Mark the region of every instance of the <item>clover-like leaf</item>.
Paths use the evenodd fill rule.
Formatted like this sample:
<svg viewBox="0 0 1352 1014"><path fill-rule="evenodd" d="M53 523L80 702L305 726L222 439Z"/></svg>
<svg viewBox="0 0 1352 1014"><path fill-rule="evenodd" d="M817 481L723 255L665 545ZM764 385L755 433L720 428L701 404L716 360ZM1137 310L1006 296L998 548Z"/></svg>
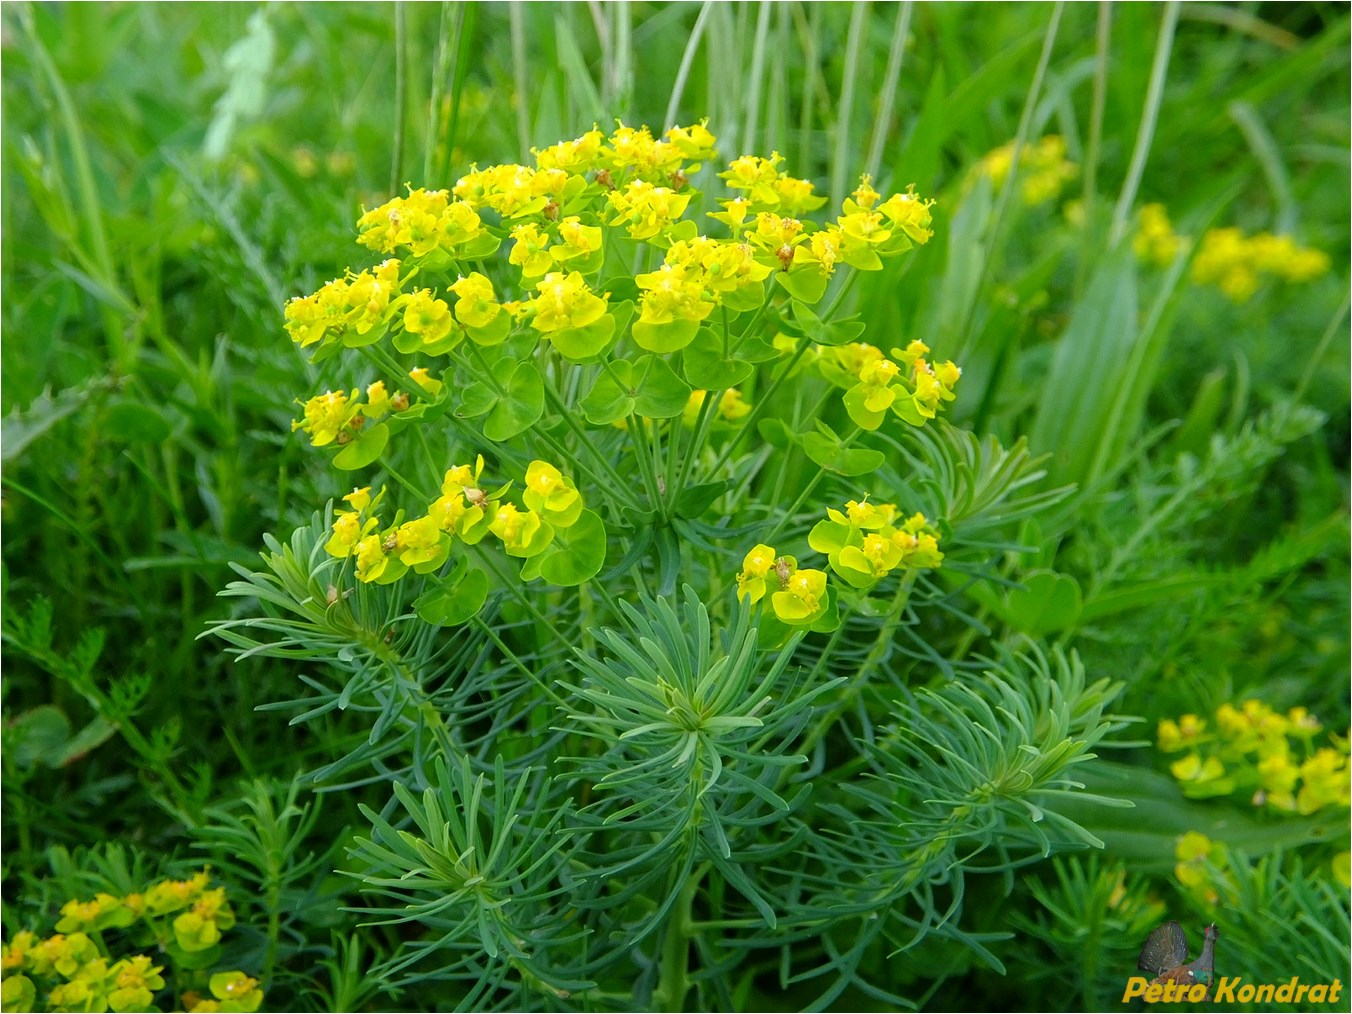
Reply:
<svg viewBox="0 0 1352 1014"><path fill-rule="evenodd" d="M553 543L546 552L528 559L520 570L523 581L541 577L550 584L566 587L579 585L596 575L604 564L607 548L605 527L600 517L592 511L584 509L571 527L556 531Z"/></svg>
<svg viewBox="0 0 1352 1014"><path fill-rule="evenodd" d="M809 459L828 471L845 476L862 475L876 470L886 458L880 451L864 448L847 448L839 437L827 426L818 422L816 433L806 433L801 436L802 445Z"/></svg>
<svg viewBox="0 0 1352 1014"><path fill-rule="evenodd" d="M544 394L543 381L534 363L528 360L516 364L505 386L505 392L493 407L484 423L483 430L485 437L495 442L506 441L530 428L544 413Z"/></svg>
<svg viewBox="0 0 1352 1014"><path fill-rule="evenodd" d="M723 339L710 328L700 328L692 341L682 352L682 366L685 377L694 387L712 391L722 390L737 386L749 378L754 369L752 364L741 359L724 355Z"/></svg>
<svg viewBox="0 0 1352 1014"><path fill-rule="evenodd" d="M457 626L477 615L485 603L489 588L489 579L485 572L477 568L469 568L454 581L437 586L426 592L415 601L414 607L419 617L429 623L439 626Z"/></svg>
<svg viewBox="0 0 1352 1014"><path fill-rule="evenodd" d="M679 319L666 323L651 323L640 320L633 325L633 336L636 343L647 351L660 354L666 354L680 350L690 344L699 329L699 322L685 319Z"/></svg>
<svg viewBox="0 0 1352 1014"><path fill-rule="evenodd" d="M776 281L797 300L805 304L814 304L820 301L826 290L830 278L815 265L806 265L795 270L776 272L774 276Z"/></svg>
<svg viewBox="0 0 1352 1014"><path fill-rule="evenodd" d="M387 445L390 434L389 427L382 423L363 431L337 454L333 463L338 469L350 471L363 468L377 460Z"/></svg>
<svg viewBox="0 0 1352 1014"><path fill-rule="evenodd" d="M654 419L671 418L679 415L684 411L692 392L692 388L679 377L665 360L655 355L647 355L640 358L635 364L635 373L638 378L635 407L639 415Z"/></svg>
<svg viewBox="0 0 1352 1014"><path fill-rule="evenodd" d="M626 360L616 360L598 375L591 390L579 403L587 420L597 426L607 425L629 416L634 410L637 394L637 385L634 378L633 364Z"/></svg>
<svg viewBox="0 0 1352 1014"><path fill-rule="evenodd" d="M608 312L584 327L562 329L549 335L550 342L560 355L571 362L581 364L595 361L597 357L608 351L617 332L616 318Z"/></svg>

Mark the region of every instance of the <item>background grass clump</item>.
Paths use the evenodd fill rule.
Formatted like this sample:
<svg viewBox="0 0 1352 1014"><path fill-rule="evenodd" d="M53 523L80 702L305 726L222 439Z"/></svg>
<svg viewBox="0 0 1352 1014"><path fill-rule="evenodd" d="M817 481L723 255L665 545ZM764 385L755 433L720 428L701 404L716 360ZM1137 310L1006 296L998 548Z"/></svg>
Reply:
<svg viewBox="0 0 1352 1014"><path fill-rule="evenodd" d="M275 1010L446 1009L456 1006L737 1009L921 1005L938 1009L1098 1009L1116 1004L1146 934L1165 920L1221 927L1217 970L1253 981L1347 978L1349 19L1344 5L988 6L845 4L446 5L7 6L4 12L3 317L4 940L51 936L72 901L128 898L210 866L235 919L220 941L174 956L164 1009L216 1002L211 975L242 969ZM408 955L464 943L432 913L413 925L372 924L382 826L433 835L420 791L435 784L453 806L484 790L510 798L521 772L494 770L492 753L440 768L414 744L356 771L335 766L373 743L370 714L345 705L287 724L325 671L265 653L235 662L203 629L258 607L216 597L273 533L283 544L344 488L291 422L301 399L333 382L286 339L281 307L357 264L354 221L404 186L448 187L472 166L530 160L530 149L622 121L661 129L707 117L723 158L776 151L837 208L867 171L880 191L934 196L934 240L856 281L844 304L883 350L919 338L964 369L947 427L880 436L882 486L985 519L932 584L934 607L884 641L887 677L811 749L813 768L937 779L933 758L888 731L912 727L959 753L976 749L935 716L957 715L997 737L1019 727L1044 738L1060 697L1108 681L1116 725L1051 812L1088 833L1053 859L1010 851L947 878L935 867L878 928L814 932L811 912L776 936L734 885L646 899L685 907L687 953L641 896L615 918L654 934L570 999L520 971L493 993L406 974ZM796 814L808 829L868 812L876 823L949 819L924 797L881 799L863 790L820 798ZM847 677L874 645L855 629L805 640L808 668ZM559 932L539 945L556 965L596 968L613 945ZM768 852L785 897L847 890ZM831 854L841 863L920 847L880 832ZM108 922L110 963L146 942ZM814 477L785 467L775 486L791 504ZM1004 697L981 697L983 668L1005 674ZM532 813L543 838L559 815ZM856 488L832 477L820 498ZM1082 713L1066 729L1098 728Z"/></svg>

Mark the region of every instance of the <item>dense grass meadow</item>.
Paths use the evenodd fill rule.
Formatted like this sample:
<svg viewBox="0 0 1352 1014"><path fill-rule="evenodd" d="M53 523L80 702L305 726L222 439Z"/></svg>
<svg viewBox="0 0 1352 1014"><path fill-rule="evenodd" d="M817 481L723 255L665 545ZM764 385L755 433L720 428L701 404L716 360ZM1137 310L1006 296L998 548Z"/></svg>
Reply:
<svg viewBox="0 0 1352 1014"><path fill-rule="evenodd" d="M1120 1010L1127 990L1180 967L1225 1009L1344 1010L1349 979L1349 12L1346 4L444 3L408 4L6 4L2 7L3 706L3 1010L99 1011ZM1318 987L1292 1002L1236 989L1234 978Z"/></svg>

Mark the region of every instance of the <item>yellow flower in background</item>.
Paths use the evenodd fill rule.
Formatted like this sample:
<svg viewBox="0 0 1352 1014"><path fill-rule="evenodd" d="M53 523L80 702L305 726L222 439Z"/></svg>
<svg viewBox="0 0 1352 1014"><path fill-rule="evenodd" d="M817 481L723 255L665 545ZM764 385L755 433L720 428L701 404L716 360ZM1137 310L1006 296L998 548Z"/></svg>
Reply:
<svg viewBox="0 0 1352 1014"><path fill-rule="evenodd" d="M1184 714L1176 721L1167 718L1160 721L1157 732L1159 749L1166 752L1176 752L1196 742L1206 727L1206 721L1192 714Z"/></svg>
<svg viewBox="0 0 1352 1014"><path fill-rule="evenodd" d="M1176 862L1174 872L1180 886L1187 892L1202 899L1209 904L1219 902L1218 875L1228 863L1228 856L1224 846L1199 832L1189 831L1178 839L1175 852Z"/></svg>
<svg viewBox="0 0 1352 1014"><path fill-rule="evenodd" d="M1241 793L1251 805L1282 813L1310 814L1329 807L1349 807L1348 742L1331 736L1332 745L1315 748L1314 738L1321 730L1320 722L1303 707L1293 707L1283 714L1261 700L1250 698L1237 705L1223 701L1214 712L1214 732L1207 733L1208 721L1195 715L1182 715L1177 721L1166 719L1158 725L1158 745L1163 752L1190 751L1169 767L1186 795L1197 798Z"/></svg>
<svg viewBox="0 0 1352 1014"><path fill-rule="evenodd" d="M1034 206L1049 202L1059 196L1065 185L1078 176L1078 166L1067 158L1067 149L1063 138L1058 135L1049 135L1024 145L1020 153L1019 188L1021 199L1026 206ZM987 176L997 189L1004 183L1014 165L1014 142L1012 141L987 154L977 165L976 171Z"/></svg>
<svg viewBox="0 0 1352 1014"><path fill-rule="evenodd" d="M723 397L719 404L719 415L726 421L735 421L744 417L752 411L752 407L744 398L740 391L733 387L724 391Z"/></svg>
<svg viewBox="0 0 1352 1014"><path fill-rule="evenodd" d="M1301 247L1291 237L1263 233L1247 236L1237 227L1211 229L1202 238L1200 247L1192 262L1191 277L1194 284L1215 286L1232 301L1244 303L1254 295L1265 275L1291 282L1308 281L1328 271L1329 259L1322 251Z"/></svg>
<svg viewBox="0 0 1352 1014"><path fill-rule="evenodd" d="M1162 204L1146 204L1140 211L1137 231L1133 240L1133 249L1139 260L1159 266L1166 266L1173 262L1182 246L1183 240L1173 229L1166 210Z"/></svg>

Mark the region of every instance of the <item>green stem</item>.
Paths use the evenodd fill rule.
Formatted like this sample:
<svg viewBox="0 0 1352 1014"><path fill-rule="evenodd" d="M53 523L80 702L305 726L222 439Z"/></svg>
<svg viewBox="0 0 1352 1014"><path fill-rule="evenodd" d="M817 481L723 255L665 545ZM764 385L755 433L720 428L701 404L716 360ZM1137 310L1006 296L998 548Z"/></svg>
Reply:
<svg viewBox="0 0 1352 1014"><path fill-rule="evenodd" d="M754 428L756 424L772 402L772 398L804 353L812 341L805 335L800 341L795 352L759 399L745 419L741 428L730 440L708 473L709 479L715 478L720 470L743 440Z"/></svg>
<svg viewBox="0 0 1352 1014"><path fill-rule="evenodd" d="M546 378L543 387L546 397L563 418L566 424L580 440L582 446L588 450L615 484L613 493L623 496L630 506L637 506L637 502L628 494L629 481L622 477L608 459L594 445L568 408L562 397L554 388L552 383Z"/></svg>
<svg viewBox="0 0 1352 1014"><path fill-rule="evenodd" d="M836 697L836 701L814 724L803 743L802 752L810 754L837 719L849 709L874 670L882 661L895 630L896 623L904 610L918 575L917 570L907 570L900 579L892 604L867 657ZM836 635L844 631L845 621L843 616L841 622L814 670L808 684L817 676L837 640Z"/></svg>
<svg viewBox="0 0 1352 1014"><path fill-rule="evenodd" d="M1157 40L1143 113L1127 175L1114 214L1109 241L1115 246L1124 237L1132 208L1152 142L1159 114L1175 31L1180 13L1180 4L1175 0L1166 5Z"/></svg>
<svg viewBox="0 0 1352 1014"><path fill-rule="evenodd" d="M684 1010L684 1000L689 988L689 946L693 928L692 917L693 903L705 871L702 867L690 872L680 890L679 895L669 917L663 952L659 981L653 997L654 1003L661 1011L679 1012Z"/></svg>
<svg viewBox="0 0 1352 1014"><path fill-rule="evenodd" d="M780 516L779 520L765 540L768 545L793 519L820 482L827 474L825 468L819 468L817 472L809 482L790 508ZM842 451L850 446L862 432L861 428L857 426L841 441L840 447Z"/></svg>
<svg viewBox="0 0 1352 1014"><path fill-rule="evenodd" d="M269 864L266 892L268 914L267 939L262 980L265 986L270 985L280 949L280 926L281 910L280 885L281 871L278 864L274 861ZM270 852L269 859L276 859Z"/></svg>
<svg viewBox="0 0 1352 1014"><path fill-rule="evenodd" d="M538 608L523 591L519 577L512 575L500 565L493 555L481 546L474 546L476 558L493 572L506 589L531 616L554 636L559 644L567 644L572 642Z"/></svg>
<svg viewBox="0 0 1352 1014"><path fill-rule="evenodd" d="M407 72L408 38L405 5L397 0L394 6L395 57L394 108L394 132L392 140L392 156L389 193L397 193L401 182L405 127L407 115Z"/></svg>
<svg viewBox="0 0 1352 1014"><path fill-rule="evenodd" d="M542 690L559 707L566 710L570 707L567 702L556 693L553 688L546 683L507 646L500 637L480 616L476 615L472 621L498 648L510 662Z"/></svg>

